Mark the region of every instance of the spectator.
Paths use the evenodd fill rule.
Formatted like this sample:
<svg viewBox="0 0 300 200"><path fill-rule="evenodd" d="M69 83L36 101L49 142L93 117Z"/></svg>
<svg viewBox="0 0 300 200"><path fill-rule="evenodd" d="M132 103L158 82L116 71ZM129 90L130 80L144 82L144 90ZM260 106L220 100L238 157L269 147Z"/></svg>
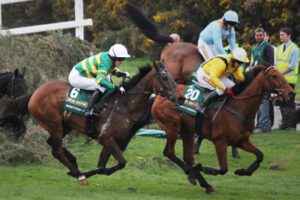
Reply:
<svg viewBox="0 0 300 200"><path fill-rule="evenodd" d="M297 78L299 67L298 59L299 57L299 49L295 43L293 43L291 39L293 34L292 29L288 27L280 28L280 41L283 43L277 48L276 63L276 67L284 76L290 85L294 89L297 82ZM292 117L292 113L296 110L295 99L295 94L289 96L290 97L288 101L280 105L280 109L282 117L282 122L279 127L279 129L284 130L296 130L296 125L290 125L289 120L290 121Z"/></svg>
<svg viewBox="0 0 300 200"><path fill-rule="evenodd" d="M250 68L256 67L256 65L263 61L270 63L272 65L274 65L274 50L272 46L270 45L266 39L266 35L264 29L262 28L257 28L255 31L255 39L256 43L252 49L251 51L251 55ZM257 133L263 133L268 132L271 130L272 126L272 122L270 114L270 103L272 104L270 100L269 99L269 95L265 95L260 105L258 113L258 117L256 127L254 131L252 132Z"/></svg>

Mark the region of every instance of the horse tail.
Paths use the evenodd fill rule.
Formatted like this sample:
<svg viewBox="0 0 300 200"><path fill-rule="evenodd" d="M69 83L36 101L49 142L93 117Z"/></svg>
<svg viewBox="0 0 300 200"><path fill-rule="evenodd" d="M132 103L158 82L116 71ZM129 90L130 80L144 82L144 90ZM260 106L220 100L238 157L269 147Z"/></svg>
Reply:
<svg viewBox="0 0 300 200"><path fill-rule="evenodd" d="M129 3L127 3L124 8L127 14L127 15L138 28L140 28L144 35L153 40L156 42L163 44L175 42L174 41L169 35L162 34L154 23L148 19L140 9L133 5Z"/></svg>
<svg viewBox="0 0 300 200"><path fill-rule="evenodd" d="M31 93L19 97L15 99L4 99L1 105L3 109L1 112L0 121L0 126L9 130L12 130L15 138L18 138L22 136L26 131L26 127L24 123L24 122L29 116L28 107L28 103L32 95L32 93Z"/></svg>

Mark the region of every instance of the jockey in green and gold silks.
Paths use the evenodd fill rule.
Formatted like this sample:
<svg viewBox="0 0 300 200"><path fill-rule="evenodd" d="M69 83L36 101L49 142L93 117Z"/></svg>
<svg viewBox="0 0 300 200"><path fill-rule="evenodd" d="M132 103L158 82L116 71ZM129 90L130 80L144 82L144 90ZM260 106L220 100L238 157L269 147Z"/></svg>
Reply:
<svg viewBox="0 0 300 200"><path fill-rule="evenodd" d="M94 106L101 95L103 96L101 100L103 106L104 99L117 88L112 84L110 75L115 75L118 77L125 77L129 76L129 73L120 71L118 68L122 63L124 59L130 57L125 46L121 44L115 44L110 48L108 52L102 52L94 56L85 59L75 65L71 71L69 75L69 81L72 86L81 89L94 91L91 97L84 115L87 119L87 134L92 135L94 130L92 120L93 115L99 115L94 112ZM125 88L121 87L119 89L122 94L125 92Z"/></svg>
<svg viewBox="0 0 300 200"><path fill-rule="evenodd" d="M280 72L284 72L287 69L289 68L290 62L292 55L293 51L297 48L298 49L297 45L295 43L291 42L291 43L285 50L285 51L283 50L285 44L282 44L278 47L276 59L276 70L277 68ZM285 74L284 75L284 76L288 82L288 83L292 84L296 84L297 83L297 79L299 67L298 57L297 61L297 65L296 63L295 69Z"/></svg>

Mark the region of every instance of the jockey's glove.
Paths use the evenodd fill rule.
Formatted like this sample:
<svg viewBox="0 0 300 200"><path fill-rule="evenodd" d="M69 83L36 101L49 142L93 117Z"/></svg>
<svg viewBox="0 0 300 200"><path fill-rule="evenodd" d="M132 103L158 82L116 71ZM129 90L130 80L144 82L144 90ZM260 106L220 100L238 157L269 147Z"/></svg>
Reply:
<svg viewBox="0 0 300 200"><path fill-rule="evenodd" d="M127 72L124 72L126 77L130 77L130 73L126 71Z"/></svg>
<svg viewBox="0 0 300 200"><path fill-rule="evenodd" d="M233 91L229 88L226 88L225 91L226 94L232 96L233 95Z"/></svg>
<svg viewBox="0 0 300 200"><path fill-rule="evenodd" d="M124 87L120 86L122 87L119 87L119 91L120 91L122 95L126 92L125 91Z"/></svg>

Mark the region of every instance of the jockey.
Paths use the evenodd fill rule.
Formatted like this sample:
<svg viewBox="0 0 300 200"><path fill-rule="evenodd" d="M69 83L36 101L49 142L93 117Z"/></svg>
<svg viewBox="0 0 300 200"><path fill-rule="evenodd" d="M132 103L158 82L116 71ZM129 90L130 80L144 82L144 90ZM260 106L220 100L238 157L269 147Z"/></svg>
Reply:
<svg viewBox="0 0 300 200"><path fill-rule="evenodd" d="M197 78L198 82L197 85L208 89L212 91L207 97L203 103L198 106L197 111L203 113L207 105L218 96L219 96L225 93L231 96L233 93L231 89L234 85L234 82L227 77L232 74L237 81L241 81L245 79L244 78L241 67L243 63L247 63L249 62L246 51L242 48L236 48L229 54L224 54L213 58L203 63L197 71Z"/></svg>
<svg viewBox="0 0 300 200"><path fill-rule="evenodd" d="M234 10L230 10L226 12L225 12L224 16L220 19L212 22L208 24L208 25L199 35L198 45L198 49L199 51L206 61L216 56L221 54L225 54L226 52L223 47L222 39L226 39L230 45L230 49L231 51L236 48L236 36L235 32L234 27L238 22L239 24L239 19L237 14Z"/></svg>
<svg viewBox="0 0 300 200"><path fill-rule="evenodd" d="M71 71L69 75L69 81L72 86L76 87L81 89L94 91L87 106L87 109L84 115L86 117L89 119L93 116L93 108L98 99L101 95L105 94L103 98L107 97L110 94L116 89L116 86L112 84L110 74L115 75L118 77L128 77L130 73L120 71L118 68L122 63L125 58L129 58L130 56L125 46L121 44L115 44L111 46L108 52L101 52L98 54L85 59L75 65ZM121 87L119 89L123 95L125 88Z"/></svg>

